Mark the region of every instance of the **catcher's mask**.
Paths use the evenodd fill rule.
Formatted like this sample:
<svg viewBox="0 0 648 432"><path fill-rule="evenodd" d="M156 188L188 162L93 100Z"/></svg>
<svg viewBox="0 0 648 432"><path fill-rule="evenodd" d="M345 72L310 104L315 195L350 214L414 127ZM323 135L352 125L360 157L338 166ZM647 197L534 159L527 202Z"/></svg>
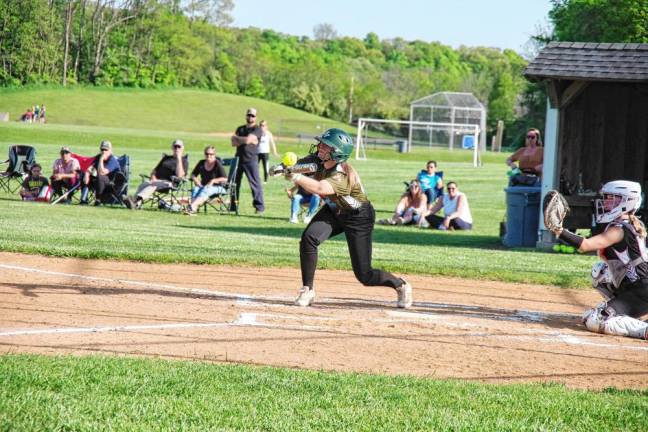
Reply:
<svg viewBox="0 0 648 432"><path fill-rule="evenodd" d="M600 193L602 198L595 200L595 217L597 223L608 223L613 221L623 214L632 214L640 208L642 200L641 193L642 195L640 183L623 180L617 180L606 183L601 189Z"/></svg>

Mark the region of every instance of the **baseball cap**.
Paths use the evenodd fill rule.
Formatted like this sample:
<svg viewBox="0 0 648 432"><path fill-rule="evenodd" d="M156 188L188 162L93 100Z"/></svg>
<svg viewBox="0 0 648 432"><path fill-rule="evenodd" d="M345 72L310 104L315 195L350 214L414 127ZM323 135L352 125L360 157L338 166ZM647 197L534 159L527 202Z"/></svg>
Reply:
<svg viewBox="0 0 648 432"><path fill-rule="evenodd" d="M100 150L110 150L112 149L112 145L110 141L108 140L102 140L100 146Z"/></svg>
<svg viewBox="0 0 648 432"><path fill-rule="evenodd" d="M71 153L71 149L67 146L64 146L60 149L60 153Z"/></svg>
<svg viewBox="0 0 648 432"><path fill-rule="evenodd" d="M257 110L254 108L248 108L246 114L247 115L251 115L256 116L257 114Z"/></svg>
<svg viewBox="0 0 648 432"><path fill-rule="evenodd" d="M177 146L184 147L184 142L182 140L178 139L177 139L173 141L172 146L173 147Z"/></svg>

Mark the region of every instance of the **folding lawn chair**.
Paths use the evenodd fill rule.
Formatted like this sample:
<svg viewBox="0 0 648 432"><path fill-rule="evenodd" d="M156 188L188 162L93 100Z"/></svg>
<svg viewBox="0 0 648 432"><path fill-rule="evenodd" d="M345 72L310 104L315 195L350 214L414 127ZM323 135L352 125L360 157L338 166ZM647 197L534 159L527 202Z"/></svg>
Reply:
<svg viewBox="0 0 648 432"><path fill-rule="evenodd" d="M122 196L128 195L128 189L130 177L130 157L127 155L123 155L117 158L120 166L120 170L111 181L111 192L110 190L111 199L104 204L114 205L116 204L123 205Z"/></svg>
<svg viewBox="0 0 648 432"><path fill-rule="evenodd" d="M239 160L238 156L233 158L221 160L224 166L229 166L229 171L227 181L228 182L222 185L225 191L224 193L215 194L209 197L209 200L204 203L203 206L204 212L207 213L208 206L220 213L234 213L239 216L238 203L238 199L236 191L236 176L239 164Z"/></svg>
<svg viewBox="0 0 648 432"><path fill-rule="evenodd" d="M4 190L9 193L16 193L21 186L24 179L29 173L31 166L35 163L36 151L34 147L25 145L14 145L9 148L7 160L0 163L9 165L4 172L0 173L0 190Z"/></svg>
<svg viewBox="0 0 648 432"><path fill-rule="evenodd" d="M122 197L128 194L128 186L130 175L130 157L127 155L123 155L116 158L121 169L117 172L113 173L110 177L110 181L106 189L102 195L102 197L96 196L96 190L95 193L95 200L101 199L101 204L106 205L124 205ZM88 186L92 191L92 185Z"/></svg>
<svg viewBox="0 0 648 432"><path fill-rule="evenodd" d="M184 205L189 201L190 191L188 187L189 183L186 177L180 178L172 175L170 187L156 190L142 205L149 205L149 207L176 212L181 211ZM150 176L141 174L140 175L142 182L150 180ZM183 161L186 160L186 166L189 166L188 154L183 156ZM163 157L171 157L173 156L166 155Z"/></svg>

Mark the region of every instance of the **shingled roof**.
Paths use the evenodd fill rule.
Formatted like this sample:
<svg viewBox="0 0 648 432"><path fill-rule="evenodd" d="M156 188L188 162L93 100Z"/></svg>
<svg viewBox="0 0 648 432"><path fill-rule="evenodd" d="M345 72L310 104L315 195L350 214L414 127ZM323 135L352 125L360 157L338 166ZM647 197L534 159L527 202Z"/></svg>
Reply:
<svg viewBox="0 0 648 432"><path fill-rule="evenodd" d="M589 43L567 42L552 42L543 48L534 60L530 62L524 72L525 77L531 80L556 79L594 81L648 81L648 43Z"/></svg>

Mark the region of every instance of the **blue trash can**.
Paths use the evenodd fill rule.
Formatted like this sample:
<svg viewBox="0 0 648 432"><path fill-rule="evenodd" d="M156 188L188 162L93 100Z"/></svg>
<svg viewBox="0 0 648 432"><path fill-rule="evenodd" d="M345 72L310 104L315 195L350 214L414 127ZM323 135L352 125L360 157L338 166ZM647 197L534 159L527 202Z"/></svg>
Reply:
<svg viewBox="0 0 648 432"><path fill-rule="evenodd" d="M503 244L508 247L535 247L538 237L540 203L541 187L513 186L505 189L506 195L507 210L506 231L503 240Z"/></svg>
<svg viewBox="0 0 648 432"><path fill-rule="evenodd" d="M403 153L407 152L407 140L398 140L400 141L396 141L396 146L397 150L399 153Z"/></svg>

